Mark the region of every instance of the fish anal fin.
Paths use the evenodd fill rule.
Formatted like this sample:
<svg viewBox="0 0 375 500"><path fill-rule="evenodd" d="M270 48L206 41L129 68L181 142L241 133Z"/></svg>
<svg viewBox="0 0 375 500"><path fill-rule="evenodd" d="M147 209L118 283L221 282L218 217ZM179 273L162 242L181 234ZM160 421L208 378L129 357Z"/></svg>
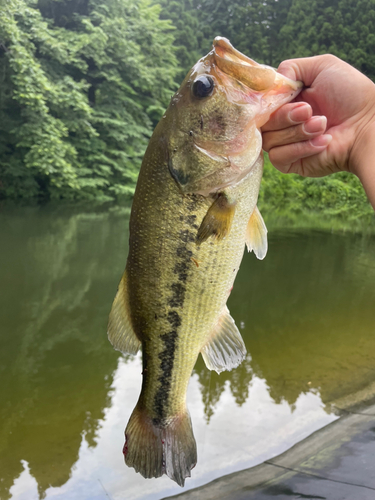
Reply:
<svg viewBox="0 0 375 500"><path fill-rule="evenodd" d="M199 245L213 235L218 240L223 239L229 232L235 211L235 203L230 203L227 197L224 193L220 193L208 210L198 230L196 241Z"/></svg>
<svg viewBox="0 0 375 500"><path fill-rule="evenodd" d="M263 219L257 207L256 206L250 218L247 226L246 235L246 244L249 252L253 251L257 258L261 260L266 256L268 248L267 233L267 229Z"/></svg>
<svg viewBox="0 0 375 500"><path fill-rule="evenodd" d="M125 271L121 280L110 312L107 333L108 331L108 337L114 348L122 352L123 353L136 354L142 344L136 335L132 326L129 310L129 305L126 272Z"/></svg>
<svg viewBox="0 0 375 500"><path fill-rule="evenodd" d="M229 312L226 305L215 327L212 332L211 338L201 351L202 356L208 369L213 370L219 373L225 370L230 370L236 367L242 362L246 355L246 347L235 323Z"/></svg>
<svg viewBox="0 0 375 500"><path fill-rule="evenodd" d="M184 486L185 478L191 476L190 470L196 465L197 457L196 444L189 414L186 409L178 415L171 418L166 422L158 422L151 418L141 406L137 405L131 416L125 431L126 442L123 450L126 464L146 478L159 477L165 474L179 485Z"/></svg>

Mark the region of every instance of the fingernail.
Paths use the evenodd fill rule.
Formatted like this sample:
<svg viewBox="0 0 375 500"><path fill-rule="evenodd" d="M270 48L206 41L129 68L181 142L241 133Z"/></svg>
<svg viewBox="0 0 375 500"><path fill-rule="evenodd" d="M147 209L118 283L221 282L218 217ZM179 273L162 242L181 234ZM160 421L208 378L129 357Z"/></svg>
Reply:
<svg viewBox="0 0 375 500"><path fill-rule="evenodd" d="M310 105L307 104L307 103L303 103L305 104L300 105L292 110L290 111L289 116L290 121L296 123L301 123L309 119L310 118L312 113Z"/></svg>
<svg viewBox="0 0 375 500"><path fill-rule="evenodd" d="M332 138L333 137L329 134L323 134L325 135L321 135L310 140L310 143L312 146L320 148L325 147L331 142Z"/></svg>
<svg viewBox="0 0 375 500"><path fill-rule="evenodd" d="M304 132L309 133L314 133L325 130L327 123L327 118L324 116L315 116L302 125Z"/></svg>

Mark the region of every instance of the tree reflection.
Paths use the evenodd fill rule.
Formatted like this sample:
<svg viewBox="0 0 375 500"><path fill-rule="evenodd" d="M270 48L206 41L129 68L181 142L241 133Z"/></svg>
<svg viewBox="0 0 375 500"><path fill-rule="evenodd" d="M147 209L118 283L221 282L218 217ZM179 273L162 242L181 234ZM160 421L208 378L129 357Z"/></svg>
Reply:
<svg viewBox="0 0 375 500"><path fill-rule="evenodd" d="M26 460L38 484L41 498L48 486L58 486L66 483L77 460L83 433L89 445L95 447L99 422L108 406L112 375L117 365L118 355L108 342L105 333L109 309L126 260L128 214L59 212L48 209L24 209L1 215L0 280L0 376L0 499L8 500L10 487L23 470L21 460ZM195 368L200 385L206 418L209 422L227 386L238 406L248 399L253 376L265 379L271 396L277 404L286 400L292 408L301 393L317 389L325 404L358 390L375 380L375 337L372 332L375 321L375 268L374 237L297 231L271 232L269 253L265 261L259 262L251 254L245 256L229 302L229 309L241 329L248 351L246 359L235 371L218 374L208 371L200 357Z"/></svg>
<svg viewBox="0 0 375 500"><path fill-rule="evenodd" d="M272 397L277 403L285 399L290 405L294 404L301 392L306 392L314 388L319 391L323 402L329 402L359 389L375 379L375 338L373 331L375 320L375 290L374 283L375 261L374 252L375 240L373 236L347 235L300 231L296 233L276 233L272 236L268 256L263 262L259 262L250 255L246 255L228 306L237 321L241 321L246 325L242 332L248 350L251 354L253 374L266 379Z"/></svg>
<svg viewBox="0 0 375 500"><path fill-rule="evenodd" d="M249 353L239 367L231 372L227 371L221 373L220 375L213 371L209 371L205 366L202 357L199 358L193 372L197 373L204 406L204 413L208 424L213 414L227 383L228 383L236 403L240 406L247 400L250 388L250 383L252 379L253 373L251 365L251 357Z"/></svg>
<svg viewBox="0 0 375 500"><path fill-rule="evenodd" d="M0 499L9 498L9 489L22 470L21 459L26 460L38 484L41 498L48 486L59 486L66 482L77 459L83 432L89 445L95 446L95 434L104 409L108 404L108 394L118 355L110 346L105 335L108 313L125 258L127 239L127 221L120 217L103 213L62 215L41 210L31 210L1 217L2 243L0 261L4 264L0 268L1 291L0 299L1 343L0 426Z"/></svg>

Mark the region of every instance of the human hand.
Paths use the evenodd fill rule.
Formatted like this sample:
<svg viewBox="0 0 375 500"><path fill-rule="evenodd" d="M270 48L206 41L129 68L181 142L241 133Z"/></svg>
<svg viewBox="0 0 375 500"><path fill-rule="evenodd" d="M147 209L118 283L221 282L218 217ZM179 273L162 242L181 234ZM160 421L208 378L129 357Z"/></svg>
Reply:
<svg viewBox="0 0 375 500"><path fill-rule="evenodd" d="M293 79L302 80L306 87L297 98L295 102L287 104L274 113L262 129L263 135L263 148L268 152L272 164L281 171L287 173L293 172L304 176L317 177L340 171L351 171L361 178L363 166L362 157L368 140L372 139L372 156L375 157L375 84L364 75L348 64L332 55L324 55L314 57L283 61L277 71Z"/></svg>

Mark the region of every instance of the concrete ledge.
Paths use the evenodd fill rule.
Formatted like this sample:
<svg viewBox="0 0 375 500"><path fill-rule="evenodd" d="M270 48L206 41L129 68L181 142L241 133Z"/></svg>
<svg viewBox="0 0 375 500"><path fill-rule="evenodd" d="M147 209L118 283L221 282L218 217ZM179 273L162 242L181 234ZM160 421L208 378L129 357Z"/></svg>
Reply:
<svg viewBox="0 0 375 500"><path fill-rule="evenodd" d="M375 500L375 403L363 407L358 407L345 410L341 418L313 434L284 453L255 467L219 478L199 488L167 498L185 500L241 500L250 499L265 500L276 496L278 500L287 500L304 498L311 499L350 500Z"/></svg>

